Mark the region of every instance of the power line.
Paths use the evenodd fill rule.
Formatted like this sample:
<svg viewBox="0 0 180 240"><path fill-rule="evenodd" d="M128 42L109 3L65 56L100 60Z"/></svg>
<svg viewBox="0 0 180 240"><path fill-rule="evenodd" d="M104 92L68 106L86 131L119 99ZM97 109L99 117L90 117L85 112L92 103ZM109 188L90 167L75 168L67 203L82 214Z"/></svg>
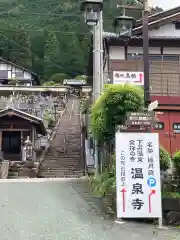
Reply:
<svg viewBox="0 0 180 240"><path fill-rule="evenodd" d="M0 33L5 39L6 37L6 41L7 39L10 43L11 42L19 47L24 50L30 53L32 52L27 48L25 48L18 44L14 41L10 39L6 36L4 34Z"/></svg>
<svg viewBox="0 0 180 240"><path fill-rule="evenodd" d="M52 16L63 17L71 17L75 16L80 18L84 16L83 15L82 12L78 12L66 13L58 13L60 14L52 13L45 13L31 12L33 13L27 12L18 12L20 13L2 12L4 13L0 13L0 17L1 16L5 15L15 17L20 17L22 15L31 15L44 16L48 16L52 17L50 16L54 17ZM114 17L106 17L106 19L114 19Z"/></svg>
<svg viewBox="0 0 180 240"><path fill-rule="evenodd" d="M13 28L15 29L11 28L13 29L6 29L0 28L1 31L14 32L20 32L20 30L24 30L26 32L42 32L57 33L61 33L63 35L73 35L71 34L76 35L92 35L92 33L90 32L79 32L71 31L73 32L68 32L57 30L50 30L38 29L40 30L36 29L22 29L24 28L20 29L22 28L17 29Z"/></svg>
<svg viewBox="0 0 180 240"><path fill-rule="evenodd" d="M23 12L16 13L10 12L2 12L4 13L0 13L0 16L6 15L10 16L8 15L12 15L12 18L14 14L15 16L13 17L17 16L26 15L31 15L46 16L59 16L57 17L64 16L73 16L82 17L82 12L78 12L66 13L61 13L57 14L53 13L43 13L31 12L33 13Z"/></svg>

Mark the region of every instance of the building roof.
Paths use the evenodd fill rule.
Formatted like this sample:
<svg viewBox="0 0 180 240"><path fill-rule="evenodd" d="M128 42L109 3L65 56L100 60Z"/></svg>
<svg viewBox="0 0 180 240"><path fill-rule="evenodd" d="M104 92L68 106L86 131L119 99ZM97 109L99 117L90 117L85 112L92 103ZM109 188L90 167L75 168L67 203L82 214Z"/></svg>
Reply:
<svg viewBox="0 0 180 240"><path fill-rule="evenodd" d="M143 43L143 37L141 36L133 36L130 38L125 38L116 36L116 34L112 33L113 34L108 33L105 38L105 34L104 36L105 47L112 46L122 46L126 45L133 46L141 46ZM176 47L180 47L180 37L164 36L149 36L149 46L160 46L164 45L164 44L168 46L172 45Z"/></svg>
<svg viewBox="0 0 180 240"><path fill-rule="evenodd" d="M180 36L149 36L150 41L152 39L156 39L160 40L164 39L169 40L180 40ZM109 32L104 32L103 34L103 38L106 39L123 39L123 35L121 38L121 36L117 36L117 34ZM139 36L131 36L131 39L143 39L143 36L139 35L141 36L137 35ZM126 40L127 42L127 39Z"/></svg>
<svg viewBox="0 0 180 240"><path fill-rule="evenodd" d="M149 16L148 21L149 23L155 21L159 19L168 17L168 16L176 14L180 12L180 6L179 6L177 7L176 7L160 12ZM135 24L135 28L136 28L142 25L142 19L138 20L137 20Z"/></svg>
<svg viewBox="0 0 180 240"><path fill-rule="evenodd" d="M180 20L180 6L178 7L177 7L151 15L148 19L149 30L156 29L159 27L160 27L169 23L175 22ZM137 20L133 29L132 30L132 35L135 36L142 35L143 29L142 23L142 19L138 20ZM117 38L117 35L114 33L105 32L103 35L104 38ZM174 40L174 39L178 40L179 38L174 37L170 36L167 36L163 37L150 37L150 39L165 39Z"/></svg>
<svg viewBox="0 0 180 240"><path fill-rule="evenodd" d="M33 76L35 81L36 81L37 85L40 85L40 81L38 75L35 73L23 67L16 64L1 57L0 56L0 61L1 61L14 66L15 67L27 72Z"/></svg>
<svg viewBox="0 0 180 240"><path fill-rule="evenodd" d="M152 20L148 22L148 27L149 25L148 29L151 30L156 29L169 23L171 23L175 21L179 21L180 19L180 9L178 12L171 14L166 15L164 14L165 15L160 15L160 13L158 19ZM134 28L132 31L132 33L133 35L142 34L143 30L142 21L140 26L139 24L139 26Z"/></svg>
<svg viewBox="0 0 180 240"><path fill-rule="evenodd" d="M46 135L47 133L43 122L42 119L39 118L35 116L29 114L20 110L10 107L11 108L7 108L0 111L0 119L5 116L7 116L12 117L10 116L15 116L19 118L23 119L33 124L36 128L38 133L42 135Z"/></svg>

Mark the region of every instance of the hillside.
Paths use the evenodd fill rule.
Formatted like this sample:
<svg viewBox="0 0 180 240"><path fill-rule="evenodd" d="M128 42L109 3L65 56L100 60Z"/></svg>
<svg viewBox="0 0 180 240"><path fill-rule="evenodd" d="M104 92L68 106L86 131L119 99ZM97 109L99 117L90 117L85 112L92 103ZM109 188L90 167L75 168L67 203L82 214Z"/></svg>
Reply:
<svg viewBox="0 0 180 240"><path fill-rule="evenodd" d="M88 48L90 41L90 29L85 24L82 14L79 10L80 2L73 0L19 0L0 0L0 55L6 59L17 63L18 64L31 69L41 75L42 82L49 79L54 73L65 73L71 76L84 74L86 71ZM115 7L118 1L114 1L104 0L104 29L107 31L113 31L111 24L114 16L119 15L119 10ZM137 18L141 13L136 14Z"/></svg>

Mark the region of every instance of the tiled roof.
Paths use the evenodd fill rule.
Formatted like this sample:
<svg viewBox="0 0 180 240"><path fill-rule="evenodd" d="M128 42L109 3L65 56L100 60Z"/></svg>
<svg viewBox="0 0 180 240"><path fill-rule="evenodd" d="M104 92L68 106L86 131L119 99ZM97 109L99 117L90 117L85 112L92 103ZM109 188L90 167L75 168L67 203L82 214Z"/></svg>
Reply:
<svg viewBox="0 0 180 240"><path fill-rule="evenodd" d="M149 39L158 39L156 40L160 39L159 40L163 39L174 40L180 40L180 37L172 36L149 36ZM121 38L114 33L106 32L103 33L103 38L106 39L117 39L117 40ZM143 39L143 36L131 36L131 39Z"/></svg>

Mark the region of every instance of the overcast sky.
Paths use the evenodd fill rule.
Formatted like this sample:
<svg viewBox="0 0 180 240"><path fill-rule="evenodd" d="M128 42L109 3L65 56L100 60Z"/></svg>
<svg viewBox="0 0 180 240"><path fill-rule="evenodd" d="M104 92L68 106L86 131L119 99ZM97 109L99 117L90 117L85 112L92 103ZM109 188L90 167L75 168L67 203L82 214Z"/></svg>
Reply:
<svg viewBox="0 0 180 240"><path fill-rule="evenodd" d="M156 5L163 8L165 10L178 6L180 6L180 0L149 0L149 5Z"/></svg>

